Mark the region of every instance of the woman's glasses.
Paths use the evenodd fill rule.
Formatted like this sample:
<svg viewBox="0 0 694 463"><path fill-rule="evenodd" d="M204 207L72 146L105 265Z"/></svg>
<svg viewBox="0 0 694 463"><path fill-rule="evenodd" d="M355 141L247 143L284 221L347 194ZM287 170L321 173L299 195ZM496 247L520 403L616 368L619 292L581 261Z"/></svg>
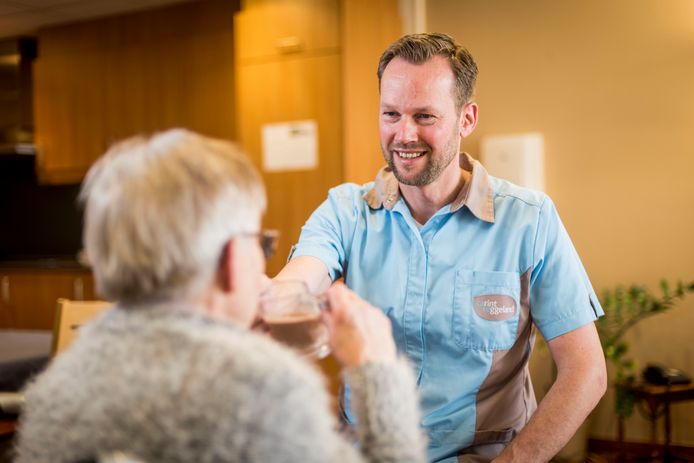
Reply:
<svg viewBox="0 0 694 463"><path fill-rule="evenodd" d="M276 252L279 238L279 230L269 229L265 230L262 230L256 233L243 233L236 236L249 237L255 237L258 239L260 246L263 251L265 259L268 260L272 258Z"/></svg>

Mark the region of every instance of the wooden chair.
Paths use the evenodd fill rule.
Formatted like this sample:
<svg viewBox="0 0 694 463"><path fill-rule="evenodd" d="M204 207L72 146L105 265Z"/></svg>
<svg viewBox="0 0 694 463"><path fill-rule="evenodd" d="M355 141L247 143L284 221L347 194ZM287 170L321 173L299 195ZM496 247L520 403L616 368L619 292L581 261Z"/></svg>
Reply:
<svg viewBox="0 0 694 463"><path fill-rule="evenodd" d="M57 302L57 311L53 334L52 353L54 356L65 350L77 335L77 331L80 326L97 315L100 312L111 304L105 301L80 301L64 299L60 298Z"/></svg>

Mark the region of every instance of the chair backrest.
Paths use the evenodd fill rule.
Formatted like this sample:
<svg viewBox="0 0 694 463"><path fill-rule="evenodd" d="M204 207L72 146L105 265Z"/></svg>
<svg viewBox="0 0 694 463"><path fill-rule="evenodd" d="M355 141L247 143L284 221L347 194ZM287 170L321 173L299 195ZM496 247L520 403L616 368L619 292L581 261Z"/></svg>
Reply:
<svg viewBox="0 0 694 463"><path fill-rule="evenodd" d="M52 354L56 355L63 351L74 339L80 326L95 316L107 307L111 303L104 301L79 301L64 299L60 298L57 303L57 308L56 321L54 326L53 335Z"/></svg>

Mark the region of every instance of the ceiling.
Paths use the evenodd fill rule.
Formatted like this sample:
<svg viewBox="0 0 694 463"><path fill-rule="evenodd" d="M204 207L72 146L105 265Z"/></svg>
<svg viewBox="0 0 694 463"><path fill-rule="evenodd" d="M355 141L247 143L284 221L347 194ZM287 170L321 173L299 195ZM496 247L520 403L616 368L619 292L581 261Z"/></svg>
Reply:
<svg viewBox="0 0 694 463"><path fill-rule="evenodd" d="M12 37L22 35L33 35L41 27L54 24L69 23L98 17L109 16L139 10L155 8L160 6L194 0L0 0L0 38Z"/></svg>

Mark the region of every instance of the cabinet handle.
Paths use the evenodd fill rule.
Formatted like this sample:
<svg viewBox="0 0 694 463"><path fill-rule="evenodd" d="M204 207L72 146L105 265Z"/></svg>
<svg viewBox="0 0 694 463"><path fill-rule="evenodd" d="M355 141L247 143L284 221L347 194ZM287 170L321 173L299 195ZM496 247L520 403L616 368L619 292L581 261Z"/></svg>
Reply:
<svg viewBox="0 0 694 463"><path fill-rule="evenodd" d="M275 42L276 47L280 53L284 54L295 53L301 52L304 48L304 44L300 38L295 36L289 36L277 39Z"/></svg>
<svg viewBox="0 0 694 463"><path fill-rule="evenodd" d="M4 276L3 275L1 284L2 288L2 298L5 303L8 304L10 303L10 283L9 278L8 276Z"/></svg>
<svg viewBox="0 0 694 463"><path fill-rule="evenodd" d="M82 278L79 277L74 279L73 286L73 298L76 300L83 300L84 298L84 287Z"/></svg>

